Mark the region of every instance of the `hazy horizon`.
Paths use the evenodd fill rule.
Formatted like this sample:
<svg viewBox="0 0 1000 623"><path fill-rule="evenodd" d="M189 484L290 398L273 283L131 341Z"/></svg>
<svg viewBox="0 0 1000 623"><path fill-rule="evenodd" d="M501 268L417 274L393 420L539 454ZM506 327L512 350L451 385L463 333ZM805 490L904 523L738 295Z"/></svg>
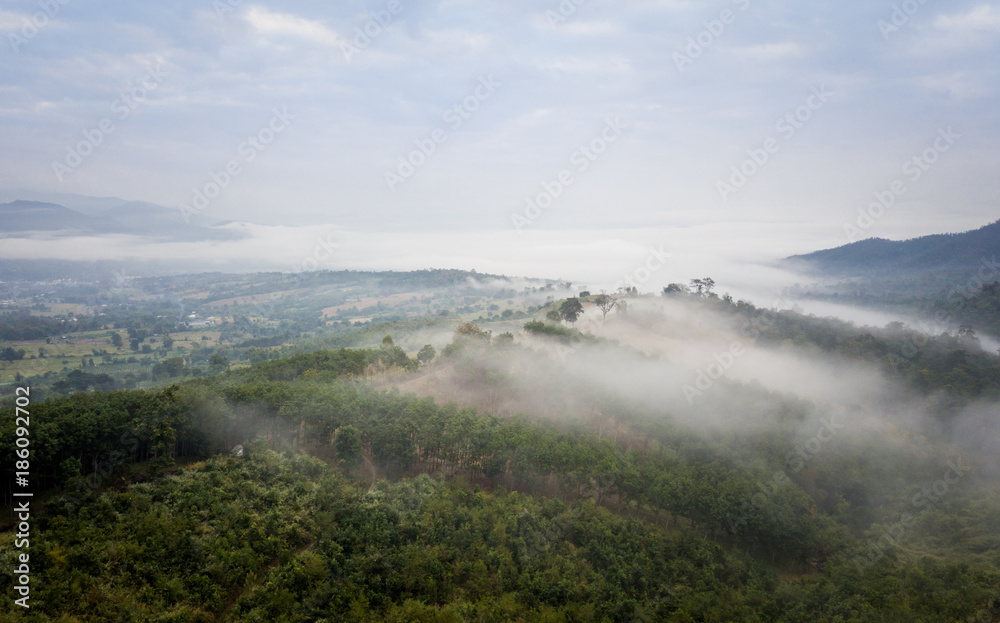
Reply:
<svg viewBox="0 0 1000 623"><path fill-rule="evenodd" d="M511 232L610 232L601 242L612 247L621 229L705 233L700 245L718 252L711 232L715 224L752 227L756 238L744 260L806 252L850 242L844 228L881 195L887 205L861 234L894 239L974 229L996 219L998 118L996 50L1000 36L1000 7L986 1L917 6L904 14L894 3L819 3L805 11L792 3L734 0L705 5L680 1L501 3L432 2L269 3L224 0L125 7L9 2L0 12L6 43L0 62L5 77L0 118L5 130L0 196L64 193L152 202L215 222L234 220L278 229L323 226L346 232L502 233L463 267L495 265ZM440 261L415 242L406 255L426 267ZM668 244L654 236L639 236L630 245ZM18 256L44 253L45 245L27 245ZM628 252L612 260L627 268Z"/></svg>

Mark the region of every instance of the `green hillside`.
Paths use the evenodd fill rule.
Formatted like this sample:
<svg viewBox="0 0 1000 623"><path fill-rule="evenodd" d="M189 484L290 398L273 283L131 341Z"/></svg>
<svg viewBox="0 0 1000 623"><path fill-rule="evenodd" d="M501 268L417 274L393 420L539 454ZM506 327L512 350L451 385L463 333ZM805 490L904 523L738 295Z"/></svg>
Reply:
<svg viewBox="0 0 1000 623"><path fill-rule="evenodd" d="M590 381L582 367L589 357L649 364L649 358L597 337L560 358L545 354L545 337L495 338L467 324L441 358L421 365L387 339L380 348L306 353L156 390L79 394L31 405L32 483L44 498L33 501L30 611L6 600L0 607L4 621L658 621L986 622L1000 621L1000 511L994 450L952 438L939 428L974 401L998 395L995 359L968 358L962 370L976 383L958 386L945 367L925 375L920 369L963 349L943 339L925 346L901 382L937 400L937 420L910 432L851 434L825 405L725 379L704 401L663 403ZM708 298L685 303L750 324L756 343L809 348L853 360L890 364L906 334L871 335L852 327ZM387 372L415 380L440 374L484 397L500 394L536 408L507 418L376 386ZM6 571L15 568L14 525L0 535ZM14 413L7 411L0 427L4 439L15 437ZM4 444L0 465L15 465L14 444ZM942 441L917 441L934 430ZM931 490L919 505L913 494ZM229 451L243 443L242 457Z"/></svg>
<svg viewBox="0 0 1000 623"><path fill-rule="evenodd" d="M1000 252L1000 220L976 230L954 234L938 234L901 241L871 238L834 248L786 258L784 262L790 266L820 274L842 277L861 277L885 279L919 276L928 273L953 277L962 274L973 274L992 261L996 272L1000 270L995 264L997 256Z"/></svg>

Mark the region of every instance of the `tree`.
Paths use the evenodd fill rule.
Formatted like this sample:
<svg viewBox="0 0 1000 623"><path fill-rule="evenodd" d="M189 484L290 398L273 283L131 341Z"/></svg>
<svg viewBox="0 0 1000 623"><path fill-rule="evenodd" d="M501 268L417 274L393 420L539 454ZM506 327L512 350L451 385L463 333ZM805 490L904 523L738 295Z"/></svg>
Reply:
<svg viewBox="0 0 1000 623"><path fill-rule="evenodd" d="M546 313L546 318L551 321L556 322L561 321L562 317L558 310L551 310Z"/></svg>
<svg viewBox="0 0 1000 623"><path fill-rule="evenodd" d="M73 370L68 374L66 379L60 380L53 384L53 390L61 393L68 394L73 391L85 391L91 387L101 391L109 391L114 386L114 379L110 375L104 374L90 374L81 370Z"/></svg>
<svg viewBox="0 0 1000 623"><path fill-rule="evenodd" d="M583 307L579 299L574 297L566 300L560 305L559 312L564 320L571 324L575 323L583 312Z"/></svg>
<svg viewBox="0 0 1000 623"><path fill-rule="evenodd" d="M349 468L353 468L359 465L362 455L362 444L361 433L357 428L352 425L347 425L337 430L334 445L338 459L344 462L345 466Z"/></svg>
<svg viewBox="0 0 1000 623"><path fill-rule="evenodd" d="M0 353L0 359L11 362L24 359L26 352L24 349L16 349L9 347L5 347Z"/></svg>
<svg viewBox="0 0 1000 623"><path fill-rule="evenodd" d="M436 350L431 344L427 344L418 351L417 358L420 363L428 363L432 361L436 356Z"/></svg>
<svg viewBox="0 0 1000 623"><path fill-rule="evenodd" d="M183 375L187 370L183 358L178 357L165 360L153 366L152 371L153 376L157 378L167 377L172 378Z"/></svg>
<svg viewBox="0 0 1000 623"><path fill-rule="evenodd" d="M696 290L696 294L700 296L711 296L715 283L713 279L709 278L704 278L702 279L692 279L691 282L692 287Z"/></svg>
<svg viewBox="0 0 1000 623"><path fill-rule="evenodd" d="M617 306L618 302L617 298L606 293L602 293L594 298L594 302L597 307L602 313L602 322L606 321L606 315Z"/></svg>
<svg viewBox="0 0 1000 623"><path fill-rule="evenodd" d="M957 332L957 337L961 339L978 342L978 338L976 336L975 331L973 327L969 325L961 325Z"/></svg>
<svg viewBox="0 0 1000 623"><path fill-rule="evenodd" d="M400 347L395 345L390 335L386 335L383 339L379 349L375 355L378 362L383 365L386 369L396 367L407 369L415 369L419 363L408 358L405 351Z"/></svg>
<svg viewBox="0 0 1000 623"><path fill-rule="evenodd" d="M218 373L228 369L229 365L229 359L218 353L213 353L209 359L209 365L212 372Z"/></svg>
<svg viewBox="0 0 1000 623"><path fill-rule="evenodd" d="M666 286L663 290L663 295L668 296L680 294L688 292L688 288L684 285L679 283L673 283Z"/></svg>
<svg viewBox="0 0 1000 623"><path fill-rule="evenodd" d="M492 340L492 331L485 331L477 325L473 323L466 323L458 328L455 332L456 337L476 338L488 342Z"/></svg>
<svg viewBox="0 0 1000 623"><path fill-rule="evenodd" d="M163 348L166 350L172 350L174 344L174 340L173 339L169 337L165 337L163 340Z"/></svg>
<svg viewBox="0 0 1000 623"><path fill-rule="evenodd" d="M121 348L123 345L123 339L119 333L116 332L111 335L111 344L117 348Z"/></svg>

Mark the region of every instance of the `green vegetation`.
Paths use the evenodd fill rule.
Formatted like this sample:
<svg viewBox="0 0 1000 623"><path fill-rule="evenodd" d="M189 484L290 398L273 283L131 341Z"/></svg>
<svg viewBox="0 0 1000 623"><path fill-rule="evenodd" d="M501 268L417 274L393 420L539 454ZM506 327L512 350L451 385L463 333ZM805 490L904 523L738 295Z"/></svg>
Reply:
<svg viewBox="0 0 1000 623"><path fill-rule="evenodd" d="M534 291L510 314L517 292L476 299L482 310L463 315L464 293L447 315L349 325L296 325L294 309L255 316L238 313L211 327L160 326L143 316L89 333L102 343L32 345L24 362L67 367L32 395L32 607L29 612L5 600L0 609L4 621L651 621L1000 622L1000 489L989 435L969 433L967 413L994 408L1000 398L1000 367L994 354L981 352L973 334L927 336L897 323L879 329L763 308L713 293L713 279L665 288L662 298L633 293L562 298ZM754 348L881 370L901 393L878 395L885 403L905 394L920 400L927 421L879 420L876 426L841 432L843 422L871 423L850 410L883 409L849 398L834 406L722 377L694 402L681 398L682 365L562 324L584 317L595 327L641 331L640 343L670 323L656 305L681 305L702 323L717 322ZM16 553L12 524L0 531L0 583L8 584ZM0 446L0 484L10 505L16 457L12 443ZM117 365L141 365L143 388L124 390L123 376L106 371ZM395 381L456 398L462 406L393 390ZM968 308L988 316L996 289L984 288ZM14 413L0 413L0 439L14 438ZM245 283L211 295L242 296L255 289ZM977 421L984 431L996 430L989 418ZM149 357L142 363L114 363L130 357ZM452 341L428 343L447 330ZM79 348L69 369L68 348ZM409 282L387 281L405 292Z"/></svg>
<svg viewBox="0 0 1000 623"><path fill-rule="evenodd" d="M872 449L821 457L765 496L754 496L786 460L782 448L796 427L794 413L808 407L778 396L755 408L784 414L766 431L709 437L678 422L651 417L638 402L567 382L558 391L600 404L630 430L611 439L585 424L493 416L373 388L358 379L374 368L412 368L416 365L386 336L376 349L327 351L280 359L159 390L84 394L34 405L33 471L37 486L49 491L33 541L33 607L29 613L5 602L6 620L137 620L582 621L989 621L1000 578L1000 546L990 528L1000 517L996 499L971 495L985 480L958 490L907 533L906 547L872 556L870 524L908 507L907 483L937 477L936 468L896 450L882 449L880 465L865 473L849 466ZM467 324L457 332L456 368L469 378L481 378L483 361L520 348ZM867 490L876 482L895 483L901 492L874 500ZM545 359L527 373L545 385ZM11 439L14 418L5 413L0 433ZM944 526L965 542L942 542L938 532ZM13 447L4 447L0 465L13 466ZM236 443L247 444L243 459L226 454ZM14 551L8 531L0 545L8 558Z"/></svg>
<svg viewBox="0 0 1000 623"><path fill-rule="evenodd" d="M85 282L62 280L58 283L18 281L2 284L4 305L12 311L0 311L0 394L9 393L4 386L17 378L25 379L42 397L77 385L67 377L76 367L87 367L92 357L97 368L86 372L110 375L115 389L154 388L177 379L217 373L221 368L212 362L216 354L237 366L323 349L377 346L385 333L408 334L439 326L453 327L456 319L483 323L504 321L510 330L542 302L567 289L570 284L530 279L517 285L503 277L453 270L433 270L405 273L317 272L288 275L273 273L246 275L203 274L174 277L125 277L121 274ZM405 346L413 354L423 343Z"/></svg>

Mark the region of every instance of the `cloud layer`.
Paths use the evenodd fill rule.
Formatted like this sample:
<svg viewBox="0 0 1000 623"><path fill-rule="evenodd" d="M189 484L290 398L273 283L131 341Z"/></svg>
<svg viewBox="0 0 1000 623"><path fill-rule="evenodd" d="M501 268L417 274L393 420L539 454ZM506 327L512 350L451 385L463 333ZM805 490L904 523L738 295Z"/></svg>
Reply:
<svg viewBox="0 0 1000 623"><path fill-rule="evenodd" d="M947 127L962 136L954 148L935 162L869 235L889 237L972 228L995 218L998 190L998 56L1000 5L986 2L920 3L725 1L706 4L673 0L498 2L379 0L363 3L195 1L131 5L9 1L0 13L5 46L0 54L0 120L6 147L0 155L0 188L121 196L175 207L214 179L249 138L261 136L277 107L296 116L289 128L265 144L213 201L205 216L280 225L327 224L367 231L511 231L513 216L568 170L574 176L531 227L554 230L655 227L739 221L821 223L826 244L843 244L842 227ZM616 116L629 122L621 139L600 149L601 130ZM82 162L59 180L52 163L65 163L74 150ZM831 93L821 108L808 107L815 88ZM477 89L485 80L500 85L485 99ZM115 126L95 140L105 118ZM386 173L405 179L393 187ZM586 169L573 157L586 152Z"/></svg>

